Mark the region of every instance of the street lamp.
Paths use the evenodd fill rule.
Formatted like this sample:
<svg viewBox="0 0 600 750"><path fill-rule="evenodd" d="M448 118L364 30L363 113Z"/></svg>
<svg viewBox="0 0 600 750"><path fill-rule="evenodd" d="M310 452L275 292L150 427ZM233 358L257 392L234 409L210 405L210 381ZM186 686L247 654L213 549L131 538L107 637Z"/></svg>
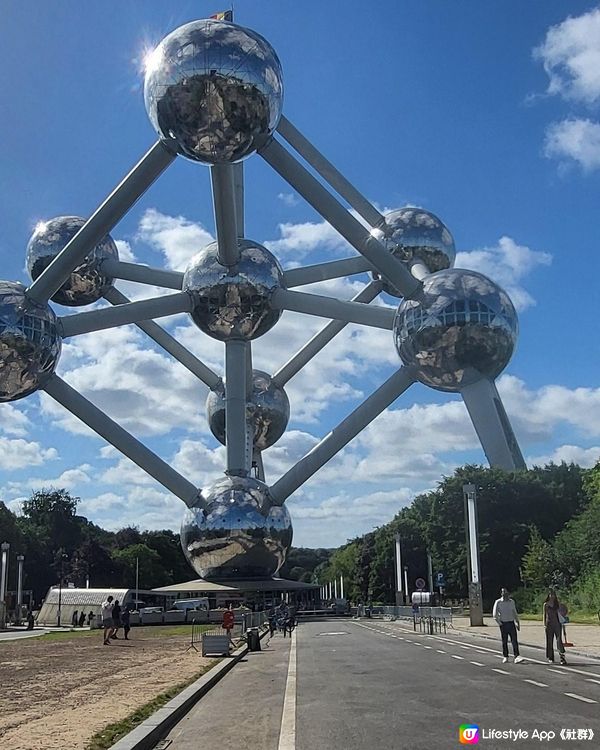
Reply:
<svg viewBox="0 0 600 750"><path fill-rule="evenodd" d="M410 604L409 592L408 587L408 565L404 565L403 567L404 573L404 578L405 594L404 594L406 601L407 604Z"/></svg>
<svg viewBox="0 0 600 750"><path fill-rule="evenodd" d="M3 542L0 546L2 557L0 577L0 601L5 602L6 597L8 573L8 556L10 545L8 542Z"/></svg>
<svg viewBox="0 0 600 750"><path fill-rule="evenodd" d="M64 562L67 558L67 555L64 553L60 553L60 567L59 590L59 596L57 618L57 627L61 627L61 619L62 597L62 589L64 574Z"/></svg>
<svg viewBox="0 0 600 750"><path fill-rule="evenodd" d="M25 557L21 553L16 557L18 565L17 588L17 598L16 615L15 617L17 625L20 625L21 621L23 598L23 566Z"/></svg>
<svg viewBox="0 0 600 750"><path fill-rule="evenodd" d="M483 610L479 551L476 486L472 484L464 484L463 488L465 515L466 542L468 555L467 572L468 576L469 606L470 626L483 626Z"/></svg>

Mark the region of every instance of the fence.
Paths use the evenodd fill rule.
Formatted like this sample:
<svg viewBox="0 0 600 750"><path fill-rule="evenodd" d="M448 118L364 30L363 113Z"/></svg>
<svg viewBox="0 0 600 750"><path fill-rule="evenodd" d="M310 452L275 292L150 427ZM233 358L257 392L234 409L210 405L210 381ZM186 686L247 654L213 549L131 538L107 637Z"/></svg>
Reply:
<svg viewBox="0 0 600 750"><path fill-rule="evenodd" d="M190 642L186 652L192 649L196 651L200 650L196 645L201 643L203 655L206 650L204 645L209 641L221 648L224 637L233 641L244 638L247 631L251 628L259 628L263 626L267 623L267 614L264 612L248 612L237 616L232 629L228 631L221 626L217 626L207 629L205 619L192 620L191 625Z"/></svg>
<svg viewBox="0 0 600 750"><path fill-rule="evenodd" d="M410 606L384 606L382 607L372 607L372 614L395 619L399 618L404 619L413 620L422 617L439 619L450 625L452 624L452 609L449 607L434 607L420 606L415 610Z"/></svg>
<svg viewBox="0 0 600 750"><path fill-rule="evenodd" d="M415 632L419 627L419 631L430 634L439 633L446 633L447 631L446 620L442 618L429 616L424 616L420 617L415 617L413 621L413 625Z"/></svg>

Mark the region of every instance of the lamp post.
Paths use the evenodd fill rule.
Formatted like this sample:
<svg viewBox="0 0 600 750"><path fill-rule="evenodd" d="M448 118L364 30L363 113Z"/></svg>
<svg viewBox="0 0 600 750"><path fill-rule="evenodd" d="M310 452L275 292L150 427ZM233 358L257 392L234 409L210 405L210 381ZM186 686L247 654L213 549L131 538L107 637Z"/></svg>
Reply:
<svg viewBox="0 0 600 750"><path fill-rule="evenodd" d="M62 597L62 589L64 574L64 562L67 557L66 553L60 552L60 567L59 590L58 610L57 615L57 627L61 627L61 619Z"/></svg>
<svg viewBox="0 0 600 750"><path fill-rule="evenodd" d="M24 555L17 555L18 570L17 585L17 595L16 618L16 624L20 624L22 611L23 599L23 573Z"/></svg>
<svg viewBox="0 0 600 750"><path fill-rule="evenodd" d="M10 545L8 542L3 542L0 546L2 557L0 577L0 601L5 602L6 597L8 573L8 556Z"/></svg>
<svg viewBox="0 0 600 750"><path fill-rule="evenodd" d="M408 567L406 564L403 569L404 571L404 579L405 593L406 601L409 605L410 603L408 587Z"/></svg>
<svg viewBox="0 0 600 750"><path fill-rule="evenodd" d="M401 558L401 551L400 534L395 534L395 546L396 590L396 606L400 606L404 603L403 600L402 567Z"/></svg>
<svg viewBox="0 0 600 750"><path fill-rule="evenodd" d="M472 484L465 484L463 487L467 552L467 565L469 600L470 626L483 626L483 610L479 551L476 486Z"/></svg>

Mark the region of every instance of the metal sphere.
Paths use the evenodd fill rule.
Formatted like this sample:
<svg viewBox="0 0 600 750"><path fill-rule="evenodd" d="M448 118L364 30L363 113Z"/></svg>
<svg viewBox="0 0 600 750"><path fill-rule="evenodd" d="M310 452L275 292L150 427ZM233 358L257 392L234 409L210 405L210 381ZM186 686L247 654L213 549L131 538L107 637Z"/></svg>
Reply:
<svg viewBox="0 0 600 750"><path fill-rule="evenodd" d="M0 402L13 401L29 395L42 387L54 372L61 350L61 342L56 315L49 306L35 303L25 296L25 287L18 282L0 281Z"/></svg>
<svg viewBox="0 0 600 750"><path fill-rule="evenodd" d="M289 421L290 411L290 402L283 387L276 385L268 374L259 370L253 370L253 381L252 392L247 403L247 420L254 427L253 444L255 448L261 451L273 446L284 433ZM221 383L217 388L209 393L206 404L207 417L212 434L225 446L225 386Z"/></svg>
<svg viewBox="0 0 600 750"><path fill-rule="evenodd" d="M396 348L404 364L416 366L418 379L423 383L441 391L454 392L485 377L494 378L504 369L511 357L517 340L518 330L517 314L509 297L500 287L482 274L462 269L447 269L424 278L422 292L414 299L406 299L400 305L394 321L394 337Z"/></svg>
<svg viewBox="0 0 600 750"><path fill-rule="evenodd" d="M201 578L222 579L269 578L283 565L292 540L292 528L290 516L285 506L272 506L268 488L264 483L249 477L227 476L214 484L203 496L202 505L188 510L182 522L180 538L185 557Z"/></svg>
<svg viewBox="0 0 600 750"><path fill-rule="evenodd" d="M239 239L240 259L235 266L228 268L218 262L217 242L210 243L191 260L184 275L182 288L193 296L194 306L191 316L196 325L207 334L221 341L227 341L232 339L253 340L270 330L280 318L282 311L271 307L271 298L274 291L284 286L282 269L278 261L266 248L251 240Z"/></svg>
<svg viewBox="0 0 600 750"><path fill-rule="evenodd" d="M405 207L385 212L386 224L385 235L382 241L394 256L408 265L415 261L422 262L431 274L454 266L456 252L453 237L447 228L437 216L423 208ZM403 295L390 283L382 278L382 287L384 291L393 296L401 298Z"/></svg>
<svg viewBox="0 0 600 750"><path fill-rule="evenodd" d="M165 37L147 59L144 92L145 104L148 115L159 136L172 144L177 152L194 161L210 164L235 162L253 153L276 128L282 112L283 96L282 70L278 57L269 43L256 32L231 23L209 19L203 19L183 25Z"/></svg>
<svg viewBox="0 0 600 750"><path fill-rule="evenodd" d="M111 237L107 234L71 273L69 277L52 298L54 302L67 306L78 306L90 304L100 299L108 288L112 285L113 279L102 271L102 262L108 258L118 260L118 250ZM84 224L86 220L75 216L61 216L38 224L28 243L26 254L26 265L31 278L35 281Z"/></svg>

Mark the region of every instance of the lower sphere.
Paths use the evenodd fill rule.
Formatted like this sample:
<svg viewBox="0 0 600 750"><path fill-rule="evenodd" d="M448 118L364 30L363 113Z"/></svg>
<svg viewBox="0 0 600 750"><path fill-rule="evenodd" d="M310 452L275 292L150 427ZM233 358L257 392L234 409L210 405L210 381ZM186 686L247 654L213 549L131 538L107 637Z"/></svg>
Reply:
<svg viewBox="0 0 600 750"><path fill-rule="evenodd" d="M56 315L49 306L36 304L26 297L24 285L16 282L0 281L0 402L14 401L31 394L43 386L54 372L61 350L61 339L59 334Z"/></svg>
<svg viewBox="0 0 600 750"><path fill-rule="evenodd" d="M500 287L482 274L462 269L447 269L424 278L421 294L413 299L406 299L400 305L394 321L394 339L397 350L404 364L416 367L418 381L441 391L454 392L485 377L492 379L498 376L509 362L516 344L518 329L517 315L509 297Z"/></svg>
<svg viewBox="0 0 600 750"><path fill-rule="evenodd" d="M290 516L285 506L271 506L268 488L264 483L249 477L226 476L214 484L203 496L202 504L188 510L182 522L180 539L185 557L199 576L206 579L237 579L270 578L283 565L292 540L292 528Z"/></svg>

